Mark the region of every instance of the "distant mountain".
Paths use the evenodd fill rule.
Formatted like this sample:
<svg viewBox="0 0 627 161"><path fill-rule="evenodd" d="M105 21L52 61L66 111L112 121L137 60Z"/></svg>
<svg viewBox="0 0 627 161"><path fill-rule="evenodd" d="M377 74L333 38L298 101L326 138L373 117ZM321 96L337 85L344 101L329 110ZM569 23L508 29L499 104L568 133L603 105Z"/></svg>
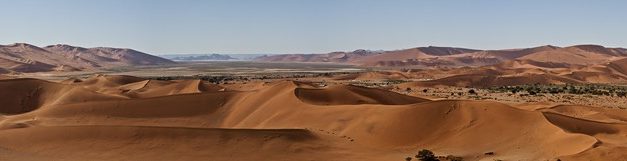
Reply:
<svg viewBox="0 0 627 161"><path fill-rule="evenodd" d="M167 55L159 55L162 57L170 60L177 61L246 61L253 60L254 58L266 55L267 54L171 54Z"/></svg>
<svg viewBox="0 0 627 161"><path fill-rule="evenodd" d="M351 52L334 52L326 54L288 54L270 55L266 55L258 57L254 59L255 61L276 62L326 62L347 63L351 63L363 58L380 54L382 53L379 51L360 50L356 50Z"/></svg>
<svg viewBox="0 0 627 161"><path fill-rule="evenodd" d="M355 64L367 66L426 66L430 67L437 66L452 66L464 64L466 65L481 64L490 64L496 62L491 58L485 59L469 59L466 57L456 57L457 55L461 55L467 53L479 52L480 50L448 47L440 47L431 46L427 47L421 47L408 49L389 51L373 51L360 49L350 52L335 52L324 54L285 54L259 57L255 59L256 61L275 62L329 62ZM451 57L453 58L441 59L445 57Z"/></svg>
<svg viewBox="0 0 627 161"><path fill-rule="evenodd" d="M453 67L494 65L508 61L517 60L529 60L539 62L545 62L575 64L581 65L586 64L599 64L622 58L627 58L627 50L623 48L608 48L597 45L579 45L568 47L559 47L547 45L537 47L518 49L492 50L482 50L448 47L437 47L433 46L389 51L378 51L358 50L351 52L335 52L323 54L285 54L259 57L255 59L256 61L275 62L329 62L355 64L365 66L398 67L422 67L426 68L439 67Z"/></svg>
<svg viewBox="0 0 627 161"><path fill-rule="evenodd" d="M516 59L527 60L532 60L544 62L569 63L570 64L595 64L606 63L612 60L622 57L627 57L627 53L620 49L614 48L608 48L598 45L578 45L562 48L555 48L557 49L533 53Z"/></svg>
<svg viewBox="0 0 627 161"><path fill-rule="evenodd" d="M168 57L166 58L172 60L177 61L203 61L222 60L231 60L236 59L228 55L214 54L207 54L203 55L198 55L184 56L180 56Z"/></svg>
<svg viewBox="0 0 627 161"><path fill-rule="evenodd" d="M60 44L47 46L43 48L24 43L17 43L10 45L0 45L0 71L21 72L36 72L59 71L75 71L122 66L149 65L172 64L173 61L130 49L112 48L106 47L86 48Z"/></svg>
<svg viewBox="0 0 627 161"><path fill-rule="evenodd" d="M501 86L532 84L576 84L580 83L621 84L627 84L627 55L624 49L620 48L608 48L596 45L579 45L567 47L548 47L548 46L526 49L499 51L482 51L481 54L485 56L487 54L501 58L506 56L498 57L502 54L509 55L516 55L516 57L508 57L511 59L503 59L501 63L472 68L468 67L450 68L420 69L415 69L411 73L419 78L432 78L432 80L410 83L417 86L465 86L478 87Z"/></svg>
<svg viewBox="0 0 627 161"><path fill-rule="evenodd" d="M436 56L440 56L455 55L459 54L476 52L482 50L468 49L462 48L446 47L442 47L430 46L428 47L420 47L415 49L419 50L419 51L428 55Z"/></svg>
<svg viewBox="0 0 627 161"><path fill-rule="evenodd" d="M236 60L243 61L251 61L258 57L272 55L274 54L226 54L228 55L236 59Z"/></svg>

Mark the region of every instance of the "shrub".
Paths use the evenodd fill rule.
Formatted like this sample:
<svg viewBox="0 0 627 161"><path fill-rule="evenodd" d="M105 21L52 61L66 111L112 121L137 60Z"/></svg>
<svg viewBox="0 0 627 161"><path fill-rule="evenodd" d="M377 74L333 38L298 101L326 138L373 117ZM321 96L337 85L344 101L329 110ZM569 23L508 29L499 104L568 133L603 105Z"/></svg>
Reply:
<svg viewBox="0 0 627 161"><path fill-rule="evenodd" d="M616 92L616 95L619 97L626 97L627 96L627 92L623 91L618 91L620 92Z"/></svg>
<svg viewBox="0 0 627 161"><path fill-rule="evenodd" d="M450 161L463 161L463 158L451 155L447 155L445 158Z"/></svg>
<svg viewBox="0 0 627 161"><path fill-rule="evenodd" d="M536 95L537 93L535 91L531 90L530 92L529 90L529 95Z"/></svg>
<svg viewBox="0 0 627 161"><path fill-rule="evenodd" d="M420 150L416 156L416 158L422 161L439 161L436 157L434 153L432 151L425 149L421 150Z"/></svg>

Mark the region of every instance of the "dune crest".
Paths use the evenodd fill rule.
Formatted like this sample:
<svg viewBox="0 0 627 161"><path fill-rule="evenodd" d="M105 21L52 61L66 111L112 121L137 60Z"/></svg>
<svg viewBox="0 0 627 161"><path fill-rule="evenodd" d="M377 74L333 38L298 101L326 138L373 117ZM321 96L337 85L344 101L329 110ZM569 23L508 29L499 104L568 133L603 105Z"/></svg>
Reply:
<svg viewBox="0 0 627 161"><path fill-rule="evenodd" d="M379 89L369 89L364 87L360 87L348 85L338 85L329 87L317 89L318 88L296 88L294 91L295 95L302 101L308 103L318 105L346 105L369 104L400 105L417 103L429 101L427 99L417 98Z"/></svg>

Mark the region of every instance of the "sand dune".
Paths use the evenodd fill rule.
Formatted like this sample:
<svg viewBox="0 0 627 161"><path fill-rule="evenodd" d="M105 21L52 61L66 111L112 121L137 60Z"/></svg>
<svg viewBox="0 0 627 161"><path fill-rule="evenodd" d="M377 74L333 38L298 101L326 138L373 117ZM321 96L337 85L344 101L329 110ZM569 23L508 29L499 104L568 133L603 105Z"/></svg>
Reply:
<svg viewBox="0 0 627 161"><path fill-rule="evenodd" d="M557 113L568 116L578 118L589 120L606 123L627 123L627 111L619 109L606 109L595 107L586 106L566 105L560 105L545 109L542 109L543 112L548 112Z"/></svg>
<svg viewBox="0 0 627 161"><path fill-rule="evenodd" d="M171 95L184 94L208 92L212 92L224 90L224 87L205 83L199 80L162 81L160 80L149 80L137 77L113 75L97 75L84 80L78 81L71 79L63 82L74 82L72 84L96 91L100 93L114 95L125 96L131 98L143 98L163 96Z"/></svg>
<svg viewBox="0 0 627 161"><path fill-rule="evenodd" d="M564 157L564 159L573 160L624 160L625 158L626 142L624 137L627 132L627 126L624 122L620 123L608 123L573 117L551 112L543 113L549 121L569 132L580 133L595 137L595 139L599 141L592 147L580 153Z"/></svg>
<svg viewBox="0 0 627 161"><path fill-rule="evenodd" d="M161 96L182 94L186 94L208 92L214 92L222 90L224 88L217 85L203 83L202 81L198 80L187 80L175 82L169 81L146 80L144 81L138 82L123 86L118 89L122 90L124 96L125 95L134 98L144 98Z"/></svg>
<svg viewBox="0 0 627 161"><path fill-rule="evenodd" d="M556 84L579 83L610 83L617 84L627 83L627 75L624 73L627 68L623 68L627 65L627 59L620 59L606 63L590 65L573 64L562 62L547 62L532 60L518 60L508 61L493 65L474 68L433 69L416 72L409 72L405 74L411 78L436 78L438 79L420 82L412 82L405 85L409 87L414 86L443 86L476 87L502 86L513 85L536 84Z"/></svg>
<svg viewBox="0 0 627 161"><path fill-rule="evenodd" d="M531 60L545 62L576 64L584 65L589 64L597 64L604 63L617 57L623 57L622 53L615 53L610 49L606 48L602 46L594 45L579 45L553 50L541 52L530 54L516 59L527 60Z"/></svg>
<svg viewBox="0 0 627 161"><path fill-rule="evenodd" d="M433 101L394 93L378 89L341 85L322 87L301 82L283 81L268 83L250 83L251 89L228 85L223 87L196 80L160 81L124 76L107 76L101 75L82 80L73 80L57 83L31 79L1 80L0 87L2 102L0 121L0 159L7 160L205 160L319 160L402 160L423 148L430 149L439 154L461 156L468 160L543 160L559 158L618 159L623 155L616 154L626 148L624 140L627 133L626 117L621 112L595 108L559 106L526 110L495 102L454 100ZM495 155L483 155L492 151Z"/></svg>
<svg viewBox="0 0 627 161"><path fill-rule="evenodd" d="M134 160L205 160L209 158L213 160L281 160L288 159L297 160L305 158L310 159L320 159L320 154L326 157L339 155L332 151L334 147L328 145L312 132L300 129L229 129L195 128L118 126L59 126L55 127L34 127L10 130L0 134L0 142L6 147L28 154L36 154L25 160ZM275 155L279 152L287 152L293 155L287 156ZM24 144L25 141L32 142L32 144ZM11 160L16 158L3 158Z"/></svg>
<svg viewBox="0 0 627 161"><path fill-rule="evenodd" d="M112 100L122 99L119 97L101 94L80 87L72 86L68 86L56 83L33 79L11 79L9 80L0 80L0 88L3 92L0 93L2 107L0 113L15 114L23 113L32 111L41 107L45 107L49 106L93 101Z"/></svg>
<svg viewBox="0 0 627 161"><path fill-rule="evenodd" d="M410 79L413 77L412 76L405 73L400 72L396 71L378 71L376 72L371 72L357 73L338 76L333 79L338 80L399 80Z"/></svg>
<svg viewBox="0 0 627 161"><path fill-rule="evenodd" d="M477 74L457 75L444 78L440 79L425 81L413 82L404 83L398 86L405 88L409 87L409 88L418 86L423 87L449 86L464 87L481 87L504 86L516 85L535 84L567 84L582 83L578 80L547 74L543 74L527 73L528 74L510 75L485 75Z"/></svg>
<svg viewBox="0 0 627 161"><path fill-rule="evenodd" d="M609 62L607 66L611 69L616 71L625 75L627 75L627 58L618 60L615 61Z"/></svg>
<svg viewBox="0 0 627 161"><path fill-rule="evenodd" d="M400 105L405 104L412 104L427 101L426 99L422 99L377 89L370 89L363 87L339 85L330 87L321 89L296 88L294 92L297 97L302 101L307 103L319 105L345 105L368 104Z"/></svg>

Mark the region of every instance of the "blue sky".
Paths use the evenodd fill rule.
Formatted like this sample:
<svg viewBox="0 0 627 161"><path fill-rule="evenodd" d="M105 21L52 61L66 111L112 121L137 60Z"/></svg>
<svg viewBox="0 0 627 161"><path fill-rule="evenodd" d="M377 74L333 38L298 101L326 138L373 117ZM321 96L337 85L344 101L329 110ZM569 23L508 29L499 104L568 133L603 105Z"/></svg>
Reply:
<svg viewBox="0 0 627 161"><path fill-rule="evenodd" d="M627 0L606 0L602 1L584 0L435 0L427 1L409 0L196 0L0 0L2 19L0 23L0 44L10 44L16 42L25 42L41 46L60 43L88 47L104 46L132 48L154 54L191 53L315 53L337 51L348 51L358 49L387 50L426 46L448 46L484 49L497 49L527 47L549 44L563 46L578 44L598 44L613 47L627 47Z"/></svg>

